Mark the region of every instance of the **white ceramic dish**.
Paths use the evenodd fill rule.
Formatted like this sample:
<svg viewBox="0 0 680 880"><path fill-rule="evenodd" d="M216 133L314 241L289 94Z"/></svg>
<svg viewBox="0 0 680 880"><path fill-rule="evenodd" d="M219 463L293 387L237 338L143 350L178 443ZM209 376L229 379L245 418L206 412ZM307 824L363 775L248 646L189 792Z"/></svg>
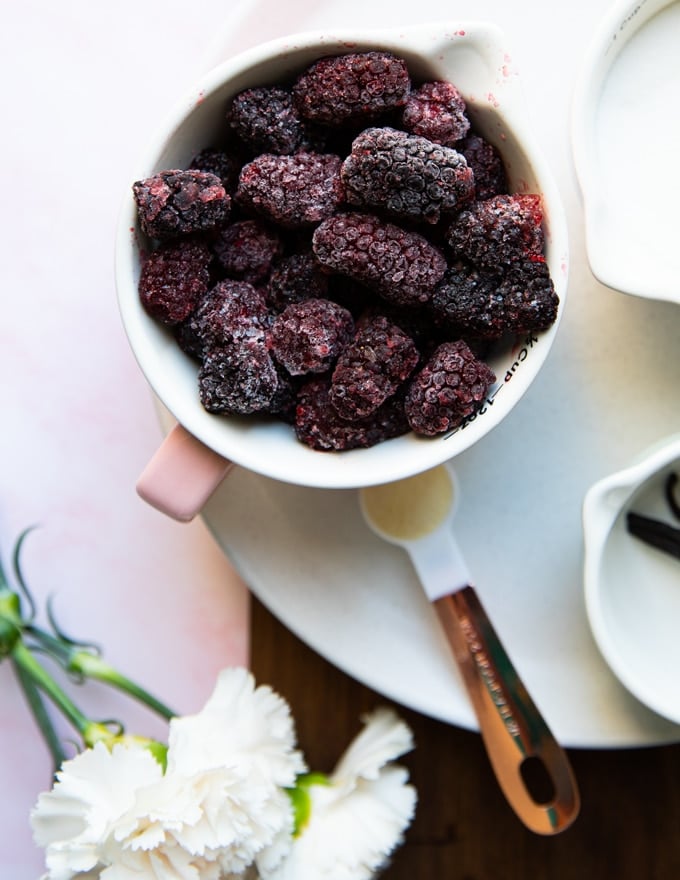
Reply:
<svg viewBox="0 0 680 880"><path fill-rule="evenodd" d="M289 426L273 421L269 422L210 415L198 402L195 363L180 351L169 333L145 314L137 293L141 251L146 246L137 224L132 196L127 199L120 222L116 252L116 277L121 315L136 359L155 393L189 434L226 459L261 474L300 485L334 488L375 484L405 477L437 465L467 449L503 421L533 382L555 339L566 296L568 249L563 206L547 164L536 147L525 114L518 76L508 63L507 46L496 26L470 22L429 24L395 30L353 30L300 34L258 46L221 64L202 79L193 91L177 106L137 168L131 172L130 180L145 177L162 168L185 167L200 149L217 141L228 99L245 86L280 81L325 54L382 48L404 57L414 79L453 78L466 100L476 128L502 150L512 191L542 194L546 237L546 256L560 301L558 320L547 331L519 340L489 360L498 380L490 391L488 403L464 427L450 435L426 440L409 434L369 448L338 454L321 454L298 442Z"/></svg>
<svg viewBox="0 0 680 880"><path fill-rule="evenodd" d="M663 716L680 724L680 687L677 682L680 665L680 561L630 535L626 526L626 514L632 511L679 526L670 513L664 497L664 483L671 472L680 473L680 434L657 445L631 466L600 481L591 488L584 501L585 565L584 581L587 612L594 636L604 657L623 684L642 702Z"/></svg>
<svg viewBox="0 0 680 880"><path fill-rule="evenodd" d="M603 284L626 293L680 303L680 250L677 246L678 208L680 201L680 115L677 111L677 97L680 86L680 3L669 0L620 0L614 4L592 40L579 74L573 96L572 119L573 154L584 202L588 258L593 272Z"/></svg>

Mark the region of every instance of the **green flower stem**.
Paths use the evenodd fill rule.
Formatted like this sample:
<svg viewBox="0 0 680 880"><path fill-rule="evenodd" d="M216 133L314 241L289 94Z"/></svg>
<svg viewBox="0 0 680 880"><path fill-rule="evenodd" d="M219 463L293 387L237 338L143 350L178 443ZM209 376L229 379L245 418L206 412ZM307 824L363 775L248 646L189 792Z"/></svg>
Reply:
<svg viewBox="0 0 680 880"><path fill-rule="evenodd" d="M141 702L167 720L174 717L178 714L172 710L140 686L119 672L100 657L87 651L80 650L72 653L67 669L71 672L87 678L98 680L118 689L137 700Z"/></svg>
<svg viewBox="0 0 680 880"><path fill-rule="evenodd" d="M0 594L10 592L10 587L0 559Z"/></svg>
<svg viewBox="0 0 680 880"><path fill-rule="evenodd" d="M35 658L23 641L18 641L12 652L12 657L16 666L20 670L20 674L31 679L36 688L45 693L86 742L92 725L90 721L64 692L44 668Z"/></svg>
<svg viewBox="0 0 680 880"><path fill-rule="evenodd" d="M13 658L13 666L18 679L30 708L50 752L55 770L59 768L65 759L66 755L45 706L39 690L30 674Z"/></svg>
<svg viewBox="0 0 680 880"><path fill-rule="evenodd" d="M136 683L120 673L97 654L62 638L58 638L31 624L26 630L52 658L58 661L66 671L74 675L100 681L118 689L141 702L167 720L175 717L176 713Z"/></svg>
<svg viewBox="0 0 680 880"><path fill-rule="evenodd" d="M29 649L40 646L40 648L63 667L67 667L72 653L74 649L70 643L43 630L31 623L24 627L24 633L37 643L37 645L29 644Z"/></svg>

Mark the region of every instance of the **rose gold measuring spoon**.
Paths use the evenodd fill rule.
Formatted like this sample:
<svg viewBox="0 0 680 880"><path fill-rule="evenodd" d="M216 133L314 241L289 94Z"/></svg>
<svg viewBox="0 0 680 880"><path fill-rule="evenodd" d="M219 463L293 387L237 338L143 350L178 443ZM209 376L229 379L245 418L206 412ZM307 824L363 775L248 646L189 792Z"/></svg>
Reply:
<svg viewBox="0 0 680 880"><path fill-rule="evenodd" d="M452 522L458 496L458 486L454 471L448 465L441 465L420 475L391 483L360 489L359 494L361 510L368 525L380 538L406 549L429 598L437 612L476 715L489 759L503 793L520 820L536 834L550 835L564 831L576 819L580 806L578 790L567 755L557 742L524 686L504 649L475 592L465 561L453 535Z"/></svg>

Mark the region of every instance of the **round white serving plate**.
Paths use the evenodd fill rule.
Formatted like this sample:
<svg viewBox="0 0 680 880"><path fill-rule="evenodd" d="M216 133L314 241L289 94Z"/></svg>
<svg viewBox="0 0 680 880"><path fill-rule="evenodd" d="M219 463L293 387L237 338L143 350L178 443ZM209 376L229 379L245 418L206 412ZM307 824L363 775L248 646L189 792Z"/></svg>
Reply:
<svg viewBox="0 0 680 880"><path fill-rule="evenodd" d="M583 595L583 546L581 512L584 495L594 482L622 468L653 443L680 430L680 313L675 304L631 297L613 297L591 274L582 237L583 213L569 152L568 104L575 67L605 2L584 2L557 16L561 40L539 40L541 12L528 0L508 6L494 0L464 5L456 13L497 21L521 54L522 76L539 136L549 153L566 206L571 240L570 298L551 354L529 392L501 425L454 461L463 495L455 526L481 597L516 666L557 737L567 746L604 748L680 741L680 727L649 711L624 688L607 667L590 634ZM376 539L362 522L355 491L299 488L236 468L206 506L203 519L261 601L301 639L347 673L397 702L454 725L475 729L475 722L456 669L404 552ZM258 2L251 2L238 22L216 35L206 66L263 38ZM322 6L310 3L292 7L284 25L273 24L268 30L328 27L347 20L347 0L329 0ZM420 9L402 6L395 11L395 21L419 20ZM356 18L374 24L380 10L363 6ZM433 0L431 14L451 15L447 4Z"/></svg>

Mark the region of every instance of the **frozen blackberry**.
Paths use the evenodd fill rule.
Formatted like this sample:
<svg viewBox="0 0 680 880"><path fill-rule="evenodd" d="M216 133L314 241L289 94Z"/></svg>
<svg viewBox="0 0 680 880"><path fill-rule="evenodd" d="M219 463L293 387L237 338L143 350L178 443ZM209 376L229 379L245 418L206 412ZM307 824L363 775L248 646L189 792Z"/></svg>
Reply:
<svg viewBox="0 0 680 880"><path fill-rule="evenodd" d="M478 135L472 134L464 138L457 146L458 151L464 155L473 172L475 185L475 199L481 202L494 196L508 193L508 183L502 157L498 150L488 141Z"/></svg>
<svg viewBox="0 0 680 880"><path fill-rule="evenodd" d="M401 306L381 300L377 300L372 303L368 302L365 308L357 318L355 324L357 331L364 328L378 316L383 316L413 340L421 356L428 354L443 340L433 321L431 312L428 308L418 307L414 308Z"/></svg>
<svg viewBox="0 0 680 880"><path fill-rule="evenodd" d="M271 273L266 293L268 303L275 309L282 310L289 304L311 298L322 299L327 298L329 284L327 275L323 272L311 252L293 254L280 260Z"/></svg>
<svg viewBox="0 0 680 880"><path fill-rule="evenodd" d="M228 124L240 139L255 153L270 153L285 155L293 153L302 143L304 129L302 121L293 103L292 94L286 89L278 87L260 87L243 90L234 98L227 115Z"/></svg>
<svg viewBox="0 0 680 880"><path fill-rule="evenodd" d="M317 260L329 270L347 275L377 291L384 299L403 305L417 305L427 302L446 269L446 262L441 252L420 235L403 229L369 214L353 212L335 215L319 225L313 235L313 247Z"/></svg>
<svg viewBox="0 0 680 880"><path fill-rule="evenodd" d="M397 326L383 316L378 316L363 326L341 355L333 372L330 394L331 402L340 416L350 421L368 416L394 394L415 368L419 359L419 354L412 339Z"/></svg>
<svg viewBox="0 0 680 880"><path fill-rule="evenodd" d="M368 417L351 422L341 418L330 401L330 383L328 378L316 378L305 383L298 393L295 426L296 436L303 443L318 451L342 451L358 448L368 448L381 442L408 433L409 427L404 413L403 402L399 396L393 396Z"/></svg>
<svg viewBox="0 0 680 880"><path fill-rule="evenodd" d="M434 293L430 305L435 322L440 326L447 327L460 335L494 339L503 336L507 329L504 313L503 298L499 290L501 278L498 274L485 273L473 267L450 267Z"/></svg>
<svg viewBox="0 0 680 880"><path fill-rule="evenodd" d="M294 101L300 113L304 118L329 125L340 125L349 120L374 118L385 112L404 105L410 89L410 79L405 61L387 52L372 51L364 53L353 53L323 58L313 64L299 76L293 88Z"/></svg>
<svg viewBox="0 0 680 880"><path fill-rule="evenodd" d="M547 264L541 260L530 259L516 262L506 274L500 287L500 293L503 298L506 316L511 329L516 332L545 330L553 324L557 318L559 301Z"/></svg>
<svg viewBox="0 0 680 880"><path fill-rule="evenodd" d="M186 319L206 292L209 284L209 267L211 255L207 245L200 241L189 239L162 244L157 250L150 253L142 264L138 288L140 299L147 312L157 320L168 325L178 324Z"/></svg>
<svg viewBox="0 0 680 880"><path fill-rule="evenodd" d="M267 342L269 329L268 312L263 294L248 283L230 280L226 280L217 284L205 294L194 311L178 330L178 341L185 352L199 358L203 357L207 350L238 342Z"/></svg>
<svg viewBox="0 0 680 880"><path fill-rule="evenodd" d="M524 332L547 329L556 320L559 301L545 261L527 260L518 262L503 276L484 273L472 268L450 268L432 297L431 306L436 319L457 328L463 334L485 339L497 339L508 333L517 334Z"/></svg>
<svg viewBox="0 0 680 880"><path fill-rule="evenodd" d="M410 93L402 113L402 124L407 131L443 145L452 146L469 132L470 122L466 114L466 104L461 94L453 84L445 81L426 82Z"/></svg>
<svg viewBox="0 0 680 880"><path fill-rule="evenodd" d="M213 249L227 276L255 284L266 279L270 272L273 262L282 253L282 245L280 237L275 231L258 221L244 220L233 223L218 231L212 242Z"/></svg>
<svg viewBox="0 0 680 880"><path fill-rule="evenodd" d="M264 343L242 342L208 350L205 354L198 376L199 394L201 403L207 411L217 414L238 414L245 415L268 410L279 388L279 375Z"/></svg>
<svg viewBox="0 0 680 880"><path fill-rule="evenodd" d="M542 226L543 215L540 196L532 194L520 195L500 195L473 205L459 214L446 232L446 241L454 256L465 258L481 268L494 271L511 265L517 261L542 255L545 241Z"/></svg>
<svg viewBox="0 0 680 880"><path fill-rule="evenodd" d="M151 238L164 239L214 228L228 217L230 209L230 199L219 177L213 174L194 170L166 170L133 184L133 191L141 228Z"/></svg>
<svg viewBox="0 0 680 880"><path fill-rule="evenodd" d="M194 158L189 166L190 170L197 170L214 174L219 177L226 191L230 196L234 194L236 189L241 163L237 157L224 151L213 148L208 148L199 152Z"/></svg>
<svg viewBox="0 0 680 880"><path fill-rule="evenodd" d="M354 326L351 314L339 304L323 299L308 299L289 305L274 321L272 327L272 350L278 362L292 375L326 372L352 337Z"/></svg>
<svg viewBox="0 0 680 880"><path fill-rule="evenodd" d="M405 400L405 411L410 426L414 432L428 436L434 436L454 429L480 408L496 375L483 361L478 360L464 341L460 341L444 343L437 348L422 370L418 372L409 385Z"/></svg>
<svg viewBox="0 0 680 880"><path fill-rule="evenodd" d="M342 164L341 176L347 202L356 206L380 208L400 217L436 223L442 213L453 212L470 202L474 194L473 174L464 157L454 149L434 143L424 138L388 127L366 129L353 141L351 153Z"/></svg>
<svg viewBox="0 0 680 880"><path fill-rule="evenodd" d="M277 388L265 411L291 426L295 424L295 413L297 402L297 394L301 379L292 376L272 358L278 381Z"/></svg>
<svg viewBox="0 0 680 880"><path fill-rule="evenodd" d="M287 228L296 228L314 224L333 214L343 197L340 175L341 159L335 155L300 151L292 156L278 156L271 154L263 154L244 166L241 172L236 197L239 202L267 219Z"/></svg>

